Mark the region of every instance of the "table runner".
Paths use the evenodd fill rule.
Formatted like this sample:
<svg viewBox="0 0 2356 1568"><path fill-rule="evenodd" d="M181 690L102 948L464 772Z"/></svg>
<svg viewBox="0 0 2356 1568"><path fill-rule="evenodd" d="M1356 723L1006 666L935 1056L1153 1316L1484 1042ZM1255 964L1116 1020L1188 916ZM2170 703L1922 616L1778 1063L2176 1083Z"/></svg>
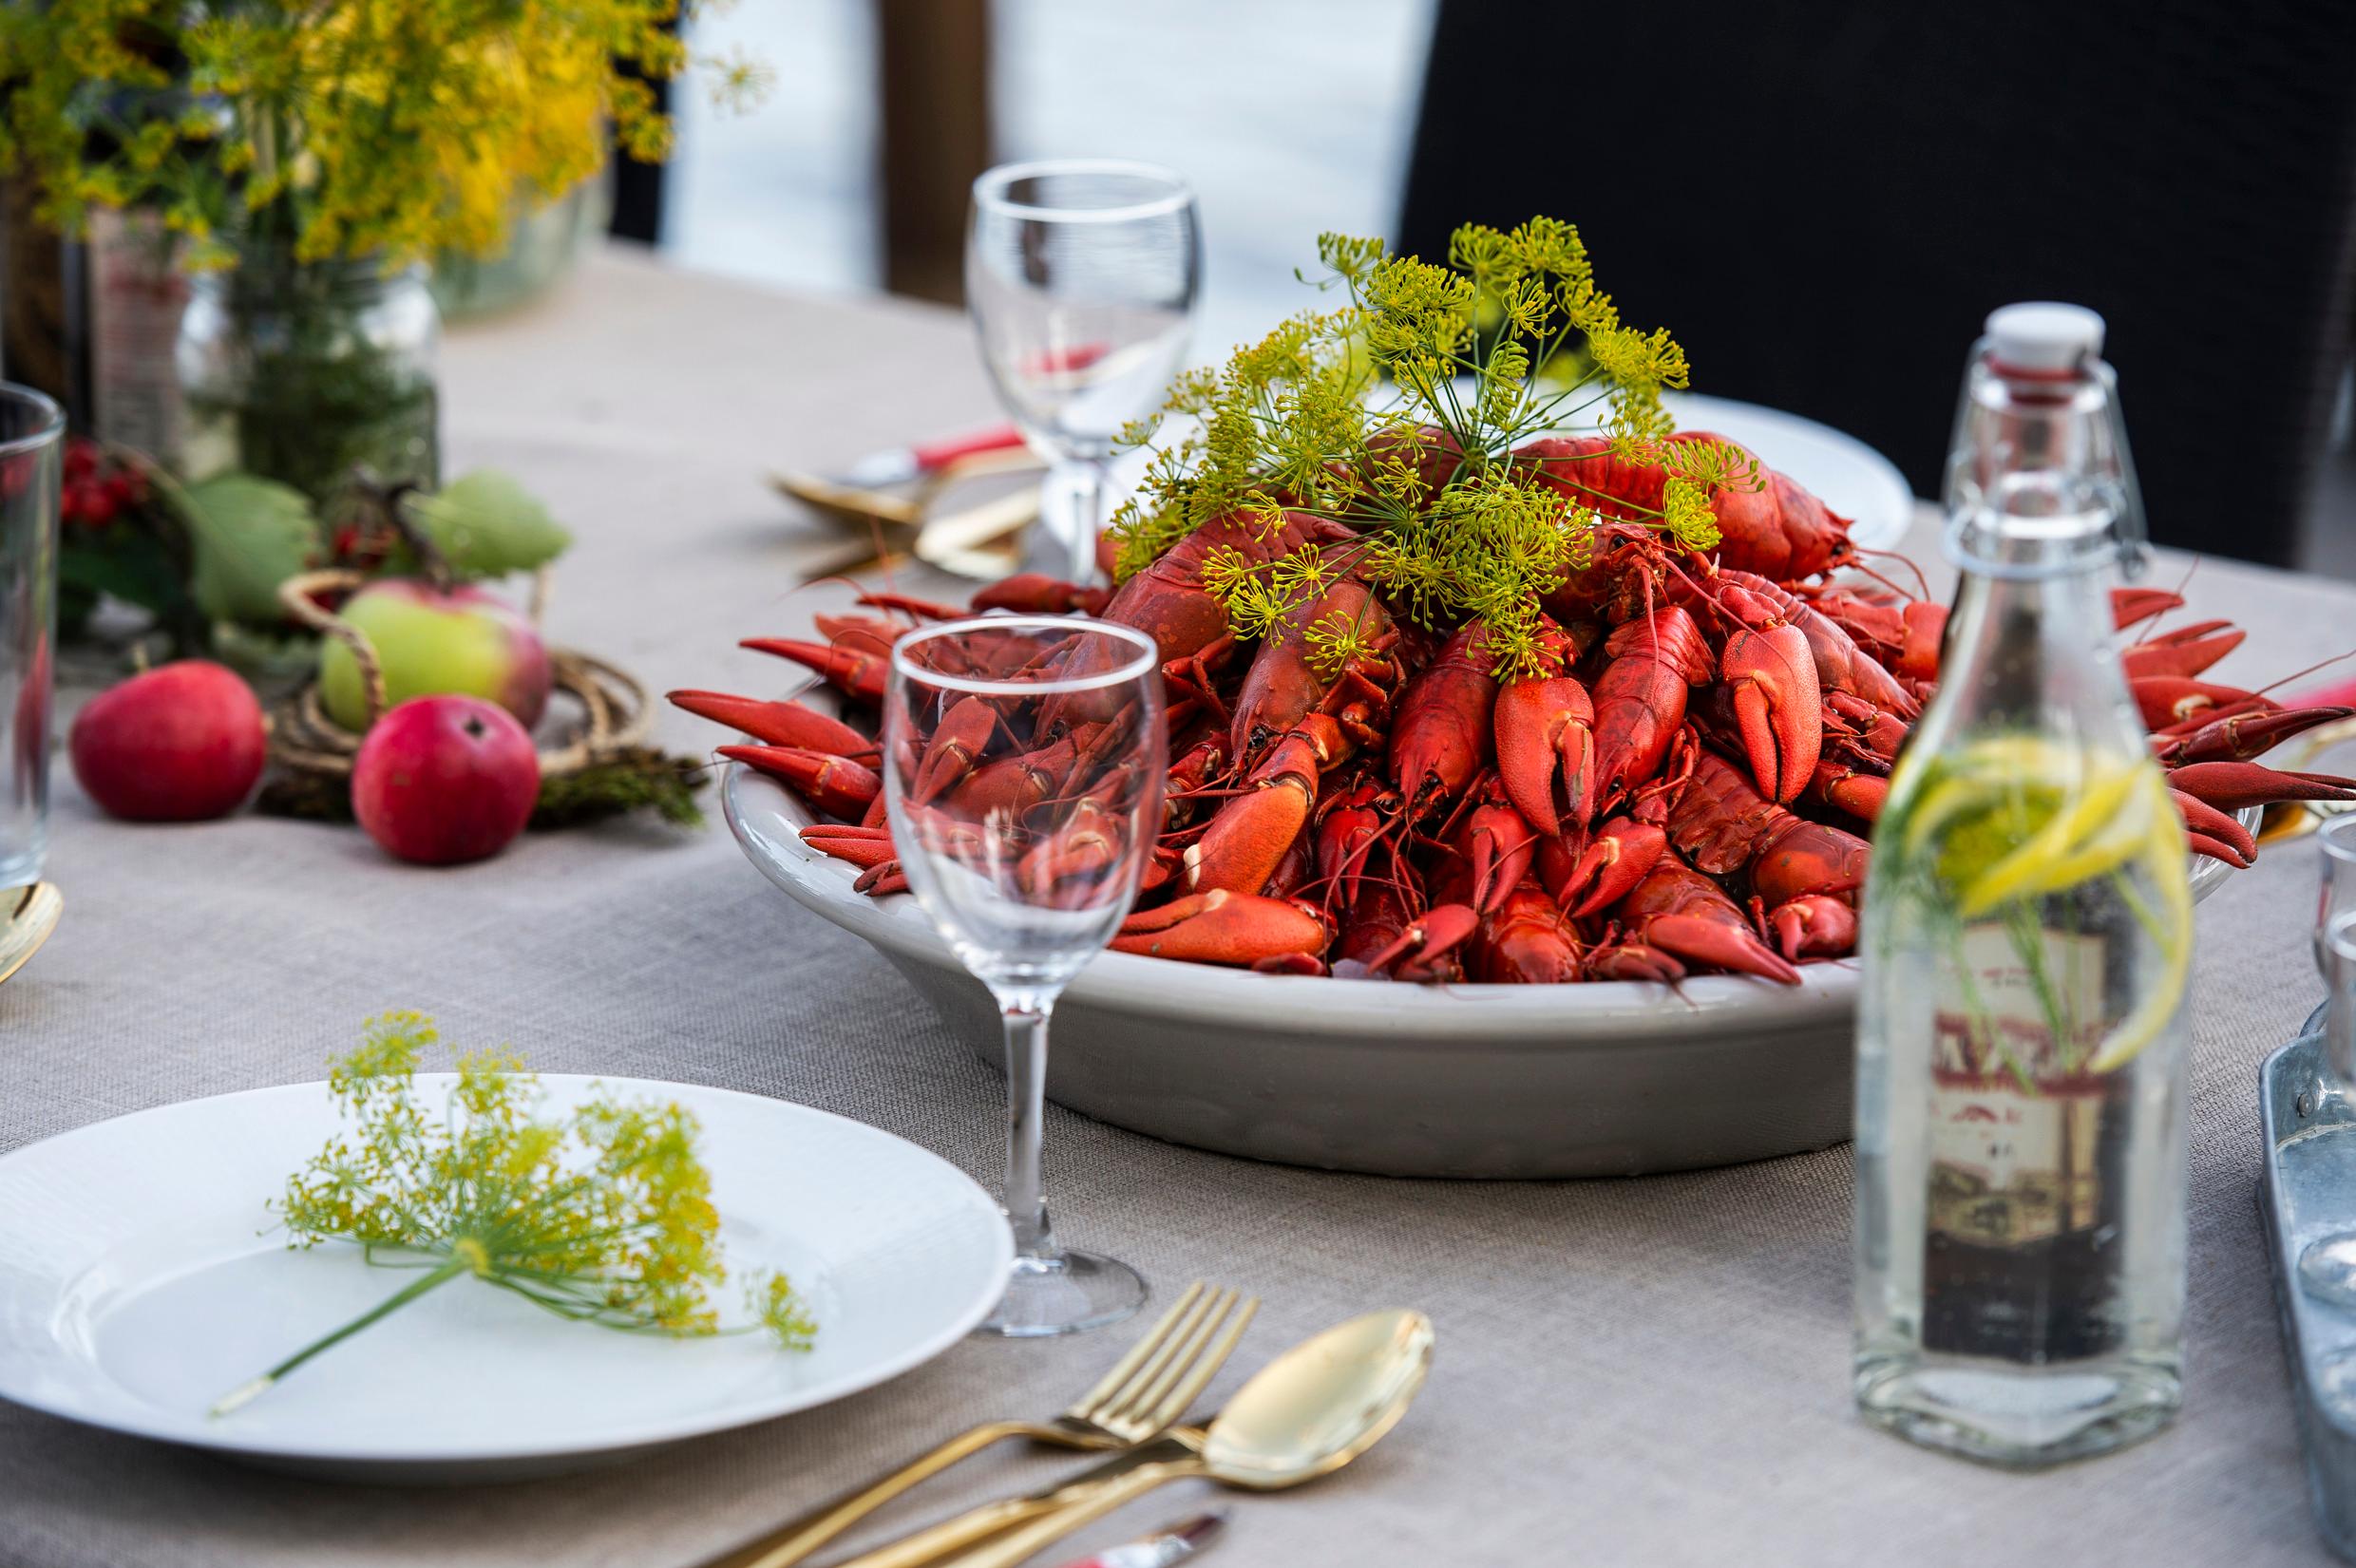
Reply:
<svg viewBox="0 0 2356 1568"><path fill-rule="evenodd" d="M1860 1426L1847 1397L1851 1159L1847 1148L1716 1172L1577 1183L1459 1183L1327 1175L1195 1152L1051 1110L1050 1187L1071 1239L1136 1262L1163 1297L1197 1275L1259 1291L1266 1306L1212 1401L1277 1350L1337 1318L1382 1304L1422 1307L1440 1335L1431 1385L1397 1432L1348 1471L1288 1497L1243 1498L1220 1561L1274 1564L2137 1561L2246 1567L2317 1560L2255 1209L2255 1067L2319 997L2307 940L2313 850L2295 843L2230 879L2198 912L2187 1412L2169 1433L2115 1457L2029 1479L1927 1454ZM127 1110L313 1077L368 1012L416 1006L462 1043L512 1042L539 1068L670 1078L774 1095L865 1120L937 1151L996 1186L1002 1085L870 949L776 895L741 858L717 817L698 835L634 822L524 840L496 861L454 871L396 866L355 832L252 817L183 828L102 824L60 761L52 875L67 894L64 925L0 999L0 1150ZM958 316L893 302L788 298L611 254L539 308L448 336L444 410L451 472L492 463L521 476L578 533L549 612L555 639L619 658L654 686L759 690L777 667L732 647L736 635L800 628L828 591L786 595L793 561L821 539L760 484L769 465L826 466L881 444L985 422L995 410ZM827 1407L568 1479L447 1491L295 1481L0 1406L0 1563L53 1568L305 1564L688 1564L970 1422L1056 1408L1127 1342L1124 1330L1053 1345L969 1341L899 1382ZM2270 677L2345 650L2356 636L2356 588L2211 562L2194 579L2199 610L2252 628L2223 677ZM1011 1450L977 1461L889 1517L894 1528L1053 1474L1071 1461ZM1078 1539L1105 1543L1203 1503L1210 1488L1188 1485L1135 1506ZM710 727L668 713L665 736L686 750L713 744Z"/></svg>

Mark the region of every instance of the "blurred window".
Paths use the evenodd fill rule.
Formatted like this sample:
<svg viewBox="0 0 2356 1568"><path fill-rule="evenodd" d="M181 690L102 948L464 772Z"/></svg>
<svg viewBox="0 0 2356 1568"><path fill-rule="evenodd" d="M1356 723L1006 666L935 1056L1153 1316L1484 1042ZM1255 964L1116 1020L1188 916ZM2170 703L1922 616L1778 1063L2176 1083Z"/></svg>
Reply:
<svg viewBox="0 0 2356 1568"><path fill-rule="evenodd" d="M1187 5L1105 5L1096 0L995 0L991 92L998 160L1058 156L1127 157L1170 165L1196 184L1206 225L1206 293L1196 354L1208 359L1315 300L1292 273L1314 266L1314 237L1322 230L1386 235L1395 228L1431 20L1432 0L1192 0ZM880 277L875 233L876 114L871 0L746 0L702 19L695 41L702 49L743 49L766 60L778 78L769 101L749 116L718 116L692 87L676 93L680 142L669 181L664 248L683 264L808 291L871 291Z"/></svg>

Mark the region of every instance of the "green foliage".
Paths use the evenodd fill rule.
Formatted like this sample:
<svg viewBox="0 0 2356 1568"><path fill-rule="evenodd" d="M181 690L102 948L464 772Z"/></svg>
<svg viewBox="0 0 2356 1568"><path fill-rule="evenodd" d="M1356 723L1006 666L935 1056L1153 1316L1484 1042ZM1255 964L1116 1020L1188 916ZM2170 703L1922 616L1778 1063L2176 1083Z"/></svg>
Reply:
<svg viewBox="0 0 2356 1568"><path fill-rule="evenodd" d="M694 797L710 781L710 764L697 759L671 756L654 747L633 747L573 773L543 776L528 830L546 831L580 825L644 809L654 811L663 822L681 828L699 828L706 820ZM348 778L324 773L292 769L274 772L256 798L255 808L265 815L342 824L354 822Z"/></svg>
<svg viewBox="0 0 2356 1568"><path fill-rule="evenodd" d="M310 1357L446 1279L466 1274L568 1319L625 1330L694 1337L723 1332L708 1293L726 1278L709 1178L696 1151L697 1124L684 1108L594 1098L559 1122L535 1115L539 1087L513 1054L488 1049L459 1056L457 1081L444 1106L428 1110L413 1085L421 1053L439 1040L429 1018L395 1011L369 1021L360 1045L332 1064L329 1086L354 1130L332 1139L291 1181L276 1208L296 1248L332 1239L358 1244L374 1262L380 1254L404 1254L427 1275L375 1310L298 1352L223 1400L216 1414L241 1405ZM817 1326L783 1277L764 1276L750 1290L755 1322L788 1349L808 1349Z"/></svg>
<svg viewBox="0 0 2356 1568"><path fill-rule="evenodd" d="M1182 376L1165 405L1174 432L1153 454L1145 486L1113 519L1124 578L1215 518L1241 514L1271 531L1289 508L1342 523L1356 541L1306 548L1260 567L1234 552L1214 553L1203 575L1240 636L1307 634L1314 662L1329 670L1366 651L1356 628L1300 615L1344 572L1355 572L1424 624L1444 627L1477 614L1490 622L1492 655L1502 674L1538 673L1550 657L1538 636L1541 596L1592 558L1598 516L1509 459L1513 448L1543 434L1587 430L1609 442L1597 458L1662 463L1672 475L1662 508L1645 521L1690 550L1718 543L1712 496L1758 482L1740 454L1713 443L1662 444L1674 427L1659 395L1688 385L1685 354L1666 331L1630 328L1595 283L1587 252L1572 225L1541 217L1508 232L1472 224L1454 234L1446 265L1389 254L1378 239L1320 236L1321 287L1347 302L1293 317L1217 368ZM1432 431L1462 460L1435 481ZM1152 430L1141 426L1126 439L1145 445Z"/></svg>
<svg viewBox="0 0 2356 1568"><path fill-rule="evenodd" d="M554 520L544 506L505 473L479 469L447 483L436 493L413 492L404 499L409 519L433 541L453 572L465 577L487 577L537 569L557 557L571 543L571 536Z"/></svg>
<svg viewBox="0 0 2356 1568"><path fill-rule="evenodd" d="M664 822L681 828L700 828L705 819L694 796L709 780L709 765L696 759L672 757L653 747L636 747L570 774L544 777L529 827L535 831L571 826L650 808Z"/></svg>
<svg viewBox="0 0 2356 1568"><path fill-rule="evenodd" d="M190 592L199 609L214 619L270 624L285 617L276 593L281 581L308 568L316 557L320 543L317 522L304 495L283 484L242 472L228 472L183 488L165 480L158 488L174 506L187 528L191 550Z"/></svg>
<svg viewBox="0 0 2356 1568"><path fill-rule="evenodd" d="M321 562L325 531L309 499L290 486L239 469L183 485L153 463L124 453L147 479L157 504L157 526L117 525L95 537L76 536L60 557L60 584L91 595L103 592L152 611L180 647L204 647L208 621L273 628L287 619L276 592L284 579ZM456 576L466 579L538 569L568 548L572 537L515 480L502 473L481 469L438 491L409 491L403 497L408 518L439 547ZM674 822L695 815L668 784L633 778L584 791L567 809L568 818L597 814L592 799L632 798L613 810L652 803ZM413 559L388 561L390 569L413 570Z"/></svg>
<svg viewBox="0 0 2356 1568"><path fill-rule="evenodd" d="M68 528L58 554L61 618L70 632L77 632L103 594L149 613L176 656L210 652L212 621L196 604L189 584L188 542L183 529L174 527L167 536L161 524L162 511L142 508L138 515L122 519L102 530Z"/></svg>

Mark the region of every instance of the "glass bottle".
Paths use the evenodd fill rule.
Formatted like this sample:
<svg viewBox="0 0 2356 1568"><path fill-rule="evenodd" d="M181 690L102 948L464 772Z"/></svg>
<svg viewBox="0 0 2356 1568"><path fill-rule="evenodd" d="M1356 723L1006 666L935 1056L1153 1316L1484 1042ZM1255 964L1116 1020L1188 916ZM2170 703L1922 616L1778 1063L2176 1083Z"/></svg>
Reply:
<svg viewBox="0 0 2356 1568"><path fill-rule="evenodd" d="M2097 314L2072 306L2024 305L1995 312L1967 366L1949 475L1946 549L1962 573L1938 688L1899 761L1877 829L1862 916L1856 1103L1855 1398L1866 1418L1912 1440L2002 1464L2036 1465L2106 1450L2158 1429L2178 1408L2185 1274L2187 988L2192 927L2186 842L2120 672L2107 593L2118 568L2140 566L2141 517Z"/></svg>
<svg viewBox="0 0 2356 1568"><path fill-rule="evenodd" d="M281 243L257 242L244 248L233 269L196 274L176 351L178 373L187 403L182 465L193 479L234 467L287 483L325 507L360 465L385 483L405 480L431 487L438 480L436 362L440 321L421 267L389 272L375 258L299 260Z"/></svg>

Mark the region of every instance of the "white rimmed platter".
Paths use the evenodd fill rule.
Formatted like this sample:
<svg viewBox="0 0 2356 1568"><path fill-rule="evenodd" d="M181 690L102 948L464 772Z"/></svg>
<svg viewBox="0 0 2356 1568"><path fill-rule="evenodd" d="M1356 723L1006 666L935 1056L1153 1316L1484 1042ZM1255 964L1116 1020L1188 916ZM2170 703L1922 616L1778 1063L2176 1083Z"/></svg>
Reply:
<svg viewBox="0 0 2356 1568"><path fill-rule="evenodd" d="M1850 1137L1856 971L1849 961L1805 965L1796 987L1727 976L1697 976L1675 988L1629 981L1552 987L1470 984L1439 986L1259 973L1108 952L1093 958L1057 1002L1046 1092L1059 1104L1118 1125L1193 1146L1280 1162L1396 1176L1508 1179L1636 1175L1722 1165L1826 1147ZM748 860L797 903L872 944L924 996L955 1034L989 1061L999 1058L998 1012L986 991L963 970L911 896L873 899L853 890L855 869L803 843L799 831L814 820L800 799L755 770L732 763L722 781L723 810ZM2196 898L2222 880L2227 868L2204 859L2194 863Z"/></svg>
<svg viewBox="0 0 2356 1568"><path fill-rule="evenodd" d="M1679 989L1630 983L1555 987L1439 986L1264 974L1107 952L1091 960L1056 1004L1047 1093L1060 1104L1101 1120L1193 1146L1289 1163L1394 1175L1501 1178L1624 1175L1731 1163L1829 1145L1848 1137L1854 973L1844 965L1810 965L1796 988L1703 976ZM922 993L960 1040L996 1061L999 1028L990 996L960 965L910 896L872 899L851 888L855 871L801 841L811 815L793 794L753 770L731 764L722 784L724 812L750 860L795 901L871 943Z"/></svg>
<svg viewBox="0 0 2356 1568"><path fill-rule="evenodd" d="M0 1397L78 1422L300 1472L368 1481L445 1483L559 1473L826 1404L905 1372L949 1349L998 1303L1011 1260L1011 1237L994 1200L946 1161L879 1129L814 1109L750 1094L641 1080L542 1074L547 1107L560 1110L601 1087L622 1098L679 1102L698 1119L732 1279L714 1299L728 1322L745 1317L735 1285L756 1270L784 1269L810 1300L820 1330L810 1352L784 1352L756 1333L694 1341L627 1333L561 1320L504 1291L457 1278L314 1359L253 1403L220 1419L205 1413L219 1394L389 1295L414 1276L369 1264L345 1245L291 1253L262 1206L340 1125L322 1083L266 1088L140 1111L62 1134L0 1157ZM449 1074L419 1075L421 1099L437 1105Z"/></svg>
<svg viewBox="0 0 2356 1568"><path fill-rule="evenodd" d="M1850 539L1862 549L1892 549L1910 525L1918 503L1901 471L1885 455L1852 435L1813 420L1761 405L1695 393L1665 392L1661 401L1682 429L1708 431L1738 443L1819 498L1834 512L1851 520Z"/></svg>

